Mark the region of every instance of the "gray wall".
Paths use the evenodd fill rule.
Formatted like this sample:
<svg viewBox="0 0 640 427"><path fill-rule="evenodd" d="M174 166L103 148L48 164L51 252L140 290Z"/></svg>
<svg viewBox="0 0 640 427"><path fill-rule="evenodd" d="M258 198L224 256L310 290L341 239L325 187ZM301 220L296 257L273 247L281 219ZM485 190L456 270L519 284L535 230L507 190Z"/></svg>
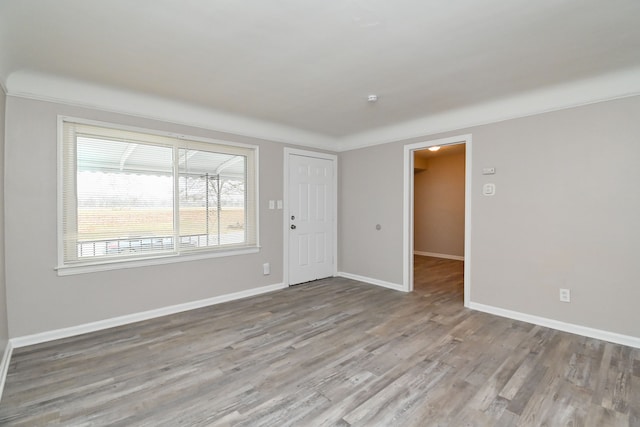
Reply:
<svg viewBox="0 0 640 427"><path fill-rule="evenodd" d="M0 85L0 203L1 201L0 210L0 355L3 352L7 344L9 335L8 326L6 295L5 264L5 228L4 213L5 209L4 198L4 163L5 149L5 113L6 95L3 88Z"/></svg>
<svg viewBox="0 0 640 427"><path fill-rule="evenodd" d="M178 125L53 103L8 97L6 107L5 172L5 216L6 274L9 337L22 336L282 282L282 211L265 209L268 199L282 199L283 145ZM640 131L640 97L633 97L341 153L339 165L339 270L393 283L402 283L402 244L403 144L467 133L473 133L472 176L471 301L632 336L639 337L640 264L637 259L640 228L635 222L640 216L640 146L637 142ZM260 221L262 250L257 254L62 277L56 276L56 127L58 114L208 137L255 143L260 146ZM572 303L558 302L558 287L572 288ZM494 197L481 196L482 183L494 182L498 189ZM498 174L491 177L481 176L481 168L495 166ZM270 261L273 274L263 277L261 263ZM0 335L7 326L0 312Z"/></svg>
<svg viewBox="0 0 640 427"><path fill-rule="evenodd" d="M621 99L446 133L340 153L341 190L339 270L400 284L402 280L402 227L403 149L404 144L468 133L472 133L471 301L492 306L640 338L640 263L638 259L640 204L640 119L640 96ZM558 301L559 287L571 288L573 301L567 304ZM496 196L481 196L482 183L496 183ZM482 167L496 167L495 176L482 176ZM383 228L377 233L374 227L379 221Z"/></svg>
<svg viewBox="0 0 640 427"><path fill-rule="evenodd" d="M12 249L6 253L6 286L10 337L17 337L212 297L282 282L282 210L267 210L268 199L283 199L283 145L223 134L205 130L101 111L9 96L7 100L6 159L6 246ZM56 244L56 154L58 114L205 137L257 144L260 148L260 236L262 247L259 253L237 256L59 277L54 270L57 261ZM271 276L262 276L263 262L271 262Z"/></svg>
<svg viewBox="0 0 640 427"><path fill-rule="evenodd" d="M393 283L400 284L402 277L402 232L403 178L402 174L403 152L402 146L393 144L385 144L363 149L339 153L338 248L338 270L344 272ZM381 226L380 230L375 229L377 224Z"/></svg>
<svg viewBox="0 0 640 427"><path fill-rule="evenodd" d="M414 251L457 256L464 256L464 224L465 202L465 151L447 153L445 146L437 155L427 158L423 169L414 174Z"/></svg>

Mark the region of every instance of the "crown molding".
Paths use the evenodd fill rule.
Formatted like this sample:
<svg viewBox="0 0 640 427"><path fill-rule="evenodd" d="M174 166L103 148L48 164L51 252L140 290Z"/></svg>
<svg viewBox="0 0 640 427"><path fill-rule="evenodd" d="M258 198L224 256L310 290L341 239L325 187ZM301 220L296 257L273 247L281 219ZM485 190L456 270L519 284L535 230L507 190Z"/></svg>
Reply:
<svg viewBox="0 0 640 427"><path fill-rule="evenodd" d="M506 98L453 110L390 126L378 128L345 137L338 142L337 151L347 151L392 142L424 137L440 133L493 123L602 102L622 98L640 95L640 66L606 74L530 91Z"/></svg>
<svg viewBox="0 0 640 427"><path fill-rule="evenodd" d="M640 95L640 66L610 73L526 92L510 97L448 111L394 125L373 129L339 138L333 137L275 123L231 114L178 101L29 71L14 72L8 78L3 88L8 96L14 96L96 109L207 129L236 135L337 152L346 151L398 141L427 137L431 135L597 103L622 98Z"/></svg>
<svg viewBox="0 0 640 427"><path fill-rule="evenodd" d="M109 87L31 71L13 72L7 79L5 92L9 96L25 98L95 109L206 129L242 136L327 150L332 150L336 145L336 139L323 135L267 121L249 118L170 99Z"/></svg>

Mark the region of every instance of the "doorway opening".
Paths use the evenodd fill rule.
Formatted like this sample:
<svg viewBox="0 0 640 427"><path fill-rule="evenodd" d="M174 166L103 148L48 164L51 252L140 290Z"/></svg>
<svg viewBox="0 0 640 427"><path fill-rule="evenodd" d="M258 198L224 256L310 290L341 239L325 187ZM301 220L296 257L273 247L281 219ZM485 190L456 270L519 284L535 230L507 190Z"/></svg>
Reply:
<svg viewBox="0 0 640 427"><path fill-rule="evenodd" d="M420 269L419 274L443 275L454 279L456 274L460 273L460 262L464 259L464 305L469 306L471 292L470 273L471 266L470 251L471 187L471 135L463 135L455 137L422 142L405 146L404 185L404 211L403 290L409 292L414 290L415 268ZM417 263L414 262L414 254L419 257Z"/></svg>

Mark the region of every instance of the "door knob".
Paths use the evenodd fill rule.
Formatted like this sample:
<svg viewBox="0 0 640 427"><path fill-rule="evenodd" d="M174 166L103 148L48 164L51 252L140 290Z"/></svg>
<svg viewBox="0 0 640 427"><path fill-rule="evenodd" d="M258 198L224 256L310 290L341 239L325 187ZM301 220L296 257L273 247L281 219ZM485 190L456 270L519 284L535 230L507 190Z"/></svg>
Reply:
<svg viewBox="0 0 640 427"><path fill-rule="evenodd" d="M296 225L293 224L289 227L293 230L297 229L296 228Z"/></svg>

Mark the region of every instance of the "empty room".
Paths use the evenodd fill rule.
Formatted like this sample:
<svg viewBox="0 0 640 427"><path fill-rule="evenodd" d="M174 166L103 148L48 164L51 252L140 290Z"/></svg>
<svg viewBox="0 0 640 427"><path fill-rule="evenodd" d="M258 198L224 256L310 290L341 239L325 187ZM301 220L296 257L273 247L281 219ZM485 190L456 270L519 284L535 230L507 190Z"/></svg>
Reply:
<svg viewBox="0 0 640 427"><path fill-rule="evenodd" d="M0 5L0 359L0 425L23 426L640 426L640 190L640 2L634 0L444 1L249 1L1 0Z"/></svg>

